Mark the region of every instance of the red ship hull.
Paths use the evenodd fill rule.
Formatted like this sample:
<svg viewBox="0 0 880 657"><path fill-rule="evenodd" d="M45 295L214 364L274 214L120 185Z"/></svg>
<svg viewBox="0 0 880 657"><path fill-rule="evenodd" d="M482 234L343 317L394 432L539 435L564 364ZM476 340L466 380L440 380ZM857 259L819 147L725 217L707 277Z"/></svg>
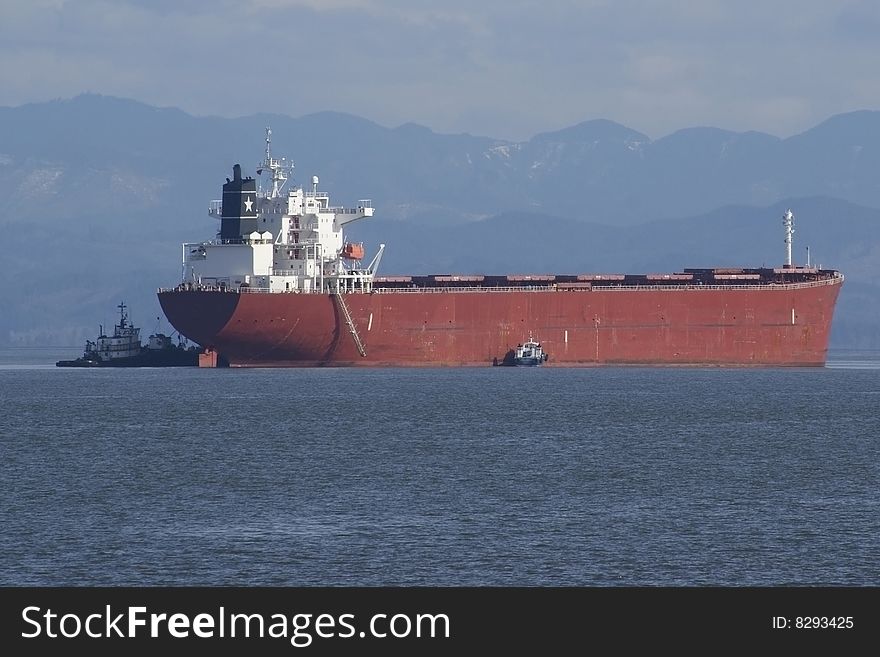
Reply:
<svg viewBox="0 0 880 657"><path fill-rule="evenodd" d="M823 366L826 360L831 321L843 277L816 282L784 285L698 286L648 286L579 290L545 289L456 291L451 289L397 290L344 294L342 300L331 294L262 293L180 289L159 291L159 300L169 321L185 337L220 353L232 366L482 366L506 363L516 346L531 336L540 341L549 357L546 366L644 365L719 366ZM347 307L365 355L361 352L345 318L342 303Z"/></svg>

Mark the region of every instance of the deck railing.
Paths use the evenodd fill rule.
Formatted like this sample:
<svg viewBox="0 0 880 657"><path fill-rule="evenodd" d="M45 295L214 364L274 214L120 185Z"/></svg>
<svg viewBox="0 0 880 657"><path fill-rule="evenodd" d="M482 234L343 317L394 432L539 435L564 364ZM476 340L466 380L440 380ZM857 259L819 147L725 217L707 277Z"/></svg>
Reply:
<svg viewBox="0 0 880 657"><path fill-rule="evenodd" d="M346 293L369 294L424 294L469 293L548 292L574 292L587 293L596 291L609 292L650 291L668 292L686 290L691 291L777 291L818 287L842 283L844 279L843 274L829 278L815 281L780 283L740 284L682 284L672 285L666 284L624 285L594 284L590 287L567 288L550 285L497 286L427 287L392 288L374 287L370 291L352 290ZM232 293L269 293L330 294L330 291L272 290L268 288L217 286L182 285L174 288L159 288L159 293L177 291L220 291Z"/></svg>

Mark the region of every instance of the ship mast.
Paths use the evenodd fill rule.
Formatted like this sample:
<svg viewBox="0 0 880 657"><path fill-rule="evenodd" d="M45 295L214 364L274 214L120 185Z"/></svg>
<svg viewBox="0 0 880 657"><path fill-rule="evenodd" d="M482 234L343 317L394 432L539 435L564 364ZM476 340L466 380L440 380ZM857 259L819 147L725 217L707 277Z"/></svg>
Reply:
<svg viewBox="0 0 880 657"><path fill-rule="evenodd" d="M272 189L268 196L270 198L278 198L289 176L288 171L293 169L293 165L287 163L286 158L278 159L271 158L271 137L272 133L271 129L268 125L266 128L266 138L265 157L263 162L259 166L257 172L260 176L265 169L271 172Z"/></svg>
<svg viewBox="0 0 880 657"><path fill-rule="evenodd" d="M794 232L793 224L794 216L791 209L787 209L783 217L783 225L785 229L785 238L786 252L785 267L792 267L792 236Z"/></svg>

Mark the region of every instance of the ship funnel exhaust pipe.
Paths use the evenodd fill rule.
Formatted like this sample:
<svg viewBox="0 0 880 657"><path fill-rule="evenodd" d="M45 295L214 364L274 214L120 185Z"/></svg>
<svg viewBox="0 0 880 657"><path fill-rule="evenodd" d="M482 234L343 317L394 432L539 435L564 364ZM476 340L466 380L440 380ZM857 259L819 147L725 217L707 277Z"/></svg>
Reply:
<svg viewBox="0 0 880 657"><path fill-rule="evenodd" d="M785 238L786 252L785 267L792 267L792 238L794 231L793 224L794 216L790 208L784 213L783 220L783 225L785 229Z"/></svg>

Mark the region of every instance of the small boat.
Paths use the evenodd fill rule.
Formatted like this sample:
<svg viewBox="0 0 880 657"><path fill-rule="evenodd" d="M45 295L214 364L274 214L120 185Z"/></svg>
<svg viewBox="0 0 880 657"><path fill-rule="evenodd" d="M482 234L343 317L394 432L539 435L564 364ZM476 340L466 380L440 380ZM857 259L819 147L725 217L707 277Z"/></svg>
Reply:
<svg viewBox="0 0 880 657"><path fill-rule="evenodd" d="M199 350L194 346L187 347L183 340L174 346L170 337L160 333L150 335L147 345L140 344L140 329L129 322L125 304L120 302L120 321L115 325L112 337L105 334L102 325L99 330L99 335L95 341L87 340L83 355L75 360L64 360L56 362L57 367L153 367L198 366Z"/></svg>
<svg viewBox="0 0 880 657"><path fill-rule="evenodd" d="M514 356L514 365L519 366L536 366L540 365L548 360L548 356L543 350L542 345L530 336L528 340L517 346Z"/></svg>

